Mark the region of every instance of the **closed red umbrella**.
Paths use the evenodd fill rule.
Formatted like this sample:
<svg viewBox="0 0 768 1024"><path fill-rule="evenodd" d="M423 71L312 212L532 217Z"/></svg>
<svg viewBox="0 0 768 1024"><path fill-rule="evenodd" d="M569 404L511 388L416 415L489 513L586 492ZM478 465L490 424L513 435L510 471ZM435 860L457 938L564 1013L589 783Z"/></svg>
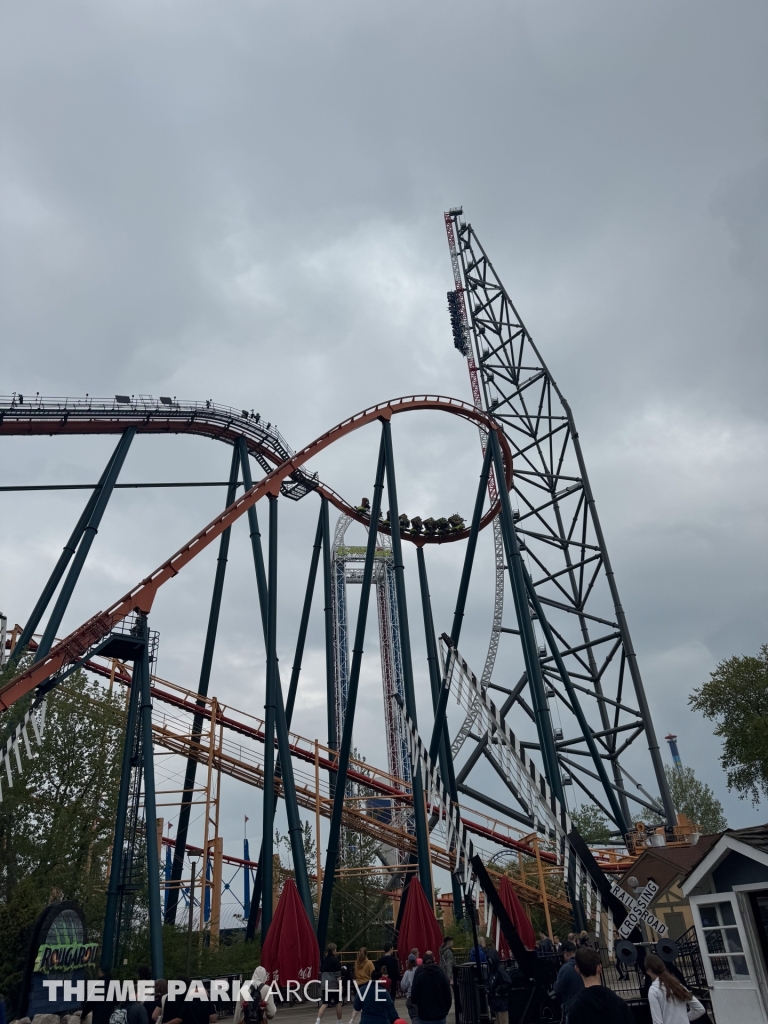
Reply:
<svg viewBox="0 0 768 1024"><path fill-rule="evenodd" d="M527 949L534 949L536 945L535 931L508 877L504 875L501 880L499 888L499 894L501 901L505 908L523 943ZM500 929L499 938L499 954L502 959L511 958L509 947Z"/></svg>
<svg viewBox="0 0 768 1024"><path fill-rule="evenodd" d="M261 954L261 964L268 971L269 980L276 981L283 988L288 981L297 981L303 984L318 977L320 959L317 939L299 895L294 880L289 878L284 885Z"/></svg>
<svg viewBox="0 0 768 1024"><path fill-rule="evenodd" d="M403 912L398 937L398 958L403 970L407 970L407 958L412 948L417 948L421 958L427 950L432 950L437 960L442 942L442 934L431 906L418 879L413 877L407 890L406 903Z"/></svg>

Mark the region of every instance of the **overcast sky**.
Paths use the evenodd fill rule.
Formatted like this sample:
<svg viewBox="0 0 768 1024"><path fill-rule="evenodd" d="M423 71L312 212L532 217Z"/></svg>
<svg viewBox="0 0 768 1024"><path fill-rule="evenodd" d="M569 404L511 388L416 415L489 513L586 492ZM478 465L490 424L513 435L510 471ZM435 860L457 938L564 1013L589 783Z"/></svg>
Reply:
<svg viewBox="0 0 768 1024"><path fill-rule="evenodd" d="M444 295L452 284L441 212L462 203L573 411L659 732L677 732L683 759L714 787L734 825L758 823L767 815L727 793L710 725L687 710L687 696L725 656L755 652L768 638L766 347L768 216L766 6L759 2L518 2L327 3L72 0L68 3L9 1L2 14L2 391L56 395L168 394L258 409L298 449L329 426L374 401L423 390L470 398L465 365L453 349ZM223 491L120 493L114 498L65 623L67 630L107 605L200 528L222 506ZM411 515L469 514L478 467L476 434L423 415L395 425L403 508ZM86 498L76 495L3 495L0 604L12 621L24 621ZM212 691L257 714L263 701L263 657L245 524L236 526ZM161 674L195 688L216 552L209 550L159 596L152 619L161 632ZM2 477L10 483L95 481L115 439L4 439ZM141 438L134 443L122 479L225 479L231 450L200 438ZM281 658L290 659L317 510L313 499L282 509ZM322 478L353 500L371 491L376 437L369 431L319 460ZM322 739L322 637L314 623L296 729ZM479 672L491 622L490 552L485 538L465 647ZM461 552L441 549L430 561L438 630L448 627ZM356 742L378 750L381 704L373 635ZM225 806L226 849L236 853L244 800L260 807L260 795L242 791ZM512 675L518 652L502 657L500 673ZM422 710L426 676L417 650ZM413 612L418 594L409 560Z"/></svg>

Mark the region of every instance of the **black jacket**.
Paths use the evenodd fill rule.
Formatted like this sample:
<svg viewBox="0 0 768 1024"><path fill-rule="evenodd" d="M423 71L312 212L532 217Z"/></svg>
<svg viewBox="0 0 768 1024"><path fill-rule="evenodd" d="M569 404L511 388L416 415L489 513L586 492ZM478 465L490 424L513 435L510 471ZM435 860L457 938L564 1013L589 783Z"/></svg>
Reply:
<svg viewBox="0 0 768 1024"><path fill-rule="evenodd" d="M602 1024L632 1024L634 1018L626 1002L612 991L604 986L596 986L586 987L577 995L571 1004L568 1014L568 1024L594 1024L598 1022Z"/></svg>
<svg viewBox="0 0 768 1024"><path fill-rule="evenodd" d="M558 973L554 986L554 992L560 1001L564 1012L567 1017L574 999L584 990L583 977L576 971L575 962L572 957L562 965Z"/></svg>
<svg viewBox="0 0 768 1024"><path fill-rule="evenodd" d="M392 982L392 986L391 993L394 998L400 974L398 959L392 954L386 954L379 958L375 963L376 968L380 970L382 967L386 967L388 975Z"/></svg>
<svg viewBox="0 0 768 1024"><path fill-rule="evenodd" d="M443 1020L452 1006L452 997L449 983L438 963L424 964L415 974L411 991L411 1000L417 1007L419 1020L427 1022Z"/></svg>

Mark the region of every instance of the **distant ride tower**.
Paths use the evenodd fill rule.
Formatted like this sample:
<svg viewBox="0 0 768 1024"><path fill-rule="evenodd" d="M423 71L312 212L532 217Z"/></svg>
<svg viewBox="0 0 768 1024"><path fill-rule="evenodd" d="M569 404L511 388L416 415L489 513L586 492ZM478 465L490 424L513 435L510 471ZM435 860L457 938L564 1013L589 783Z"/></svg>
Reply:
<svg viewBox="0 0 768 1024"><path fill-rule="evenodd" d="M406 733L400 716L396 714L393 697L397 693L404 700L404 685L391 538L379 532L374 564L373 583L376 589L386 740L389 771L397 779L410 784L411 772ZM337 522L333 544L332 567L332 600L334 628L336 720L337 737L342 735L348 694L349 666L347 601L347 585L362 583L365 546L351 547L344 544L346 531L353 519L343 514Z"/></svg>
<svg viewBox="0 0 768 1024"><path fill-rule="evenodd" d="M675 767L682 767L682 763L677 744L677 736L673 734L669 734L665 738L669 745Z"/></svg>

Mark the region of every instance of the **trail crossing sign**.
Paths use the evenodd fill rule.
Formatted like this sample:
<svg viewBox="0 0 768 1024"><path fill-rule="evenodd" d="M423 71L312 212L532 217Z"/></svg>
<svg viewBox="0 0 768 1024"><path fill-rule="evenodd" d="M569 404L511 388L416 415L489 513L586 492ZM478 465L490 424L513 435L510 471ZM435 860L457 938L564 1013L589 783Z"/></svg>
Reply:
<svg viewBox="0 0 768 1024"><path fill-rule="evenodd" d="M633 929L642 921L646 922L661 938L667 934L667 927L661 921L648 911L647 907L659 890L659 885L650 879L636 899L628 893L615 881L611 881L611 892L628 908L628 914L618 931L620 938L628 938Z"/></svg>

